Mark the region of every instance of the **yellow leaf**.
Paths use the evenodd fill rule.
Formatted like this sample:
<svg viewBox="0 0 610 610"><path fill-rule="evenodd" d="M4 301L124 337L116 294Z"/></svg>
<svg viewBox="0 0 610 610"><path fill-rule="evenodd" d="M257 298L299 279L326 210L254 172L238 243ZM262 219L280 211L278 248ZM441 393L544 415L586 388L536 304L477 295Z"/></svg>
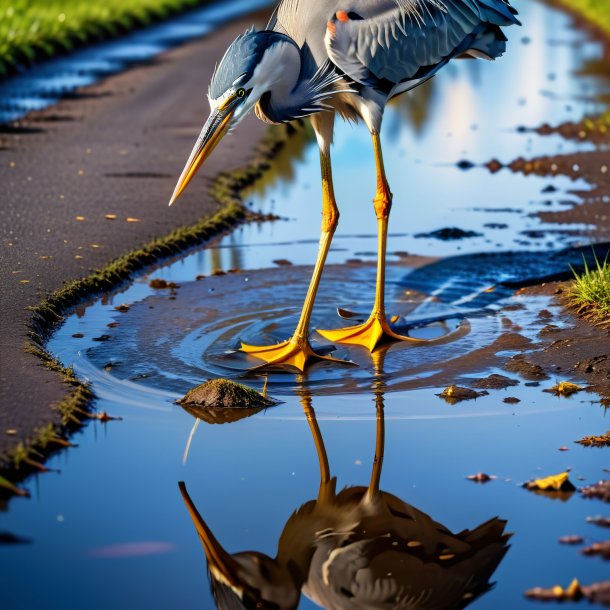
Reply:
<svg viewBox="0 0 610 610"><path fill-rule="evenodd" d="M559 474L550 476L545 478L531 481L525 484L526 489L535 489L545 491L573 491L575 488L569 480L569 472L564 472Z"/></svg>

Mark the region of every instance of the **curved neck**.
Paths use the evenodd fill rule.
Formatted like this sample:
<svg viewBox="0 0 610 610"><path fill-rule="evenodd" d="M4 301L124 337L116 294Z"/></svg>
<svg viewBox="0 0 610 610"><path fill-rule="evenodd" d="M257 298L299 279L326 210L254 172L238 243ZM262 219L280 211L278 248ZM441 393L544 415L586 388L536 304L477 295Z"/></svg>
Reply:
<svg viewBox="0 0 610 610"><path fill-rule="evenodd" d="M289 36L283 36L284 40L276 43L267 50L253 77L261 83L257 88L261 93L256 109L257 115L264 121L274 123L282 123L309 116L325 109L324 101L336 93L335 84L341 77L330 62L319 67L313 66L313 69L304 69L305 64L311 63L303 60L303 51Z"/></svg>

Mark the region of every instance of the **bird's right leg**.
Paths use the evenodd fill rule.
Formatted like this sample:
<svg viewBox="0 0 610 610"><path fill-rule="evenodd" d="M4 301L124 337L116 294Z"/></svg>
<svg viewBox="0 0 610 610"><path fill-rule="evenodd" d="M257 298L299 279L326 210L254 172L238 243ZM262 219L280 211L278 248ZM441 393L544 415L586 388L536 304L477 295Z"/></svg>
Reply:
<svg viewBox="0 0 610 610"><path fill-rule="evenodd" d="M330 150L334 117L331 113L326 112L312 117L312 122L319 142L322 180L322 219L321 234L317 259L299 321L292 337L288 340L273 346L255 346L242 344L241 350L271 365L290 365L303 372L309 363L324 360L339 362L346 362L341 360L316 353L311 346L308 339L310 321L317 292L332 239L338 224L339 212L335 199L332 178Z"/></svg>

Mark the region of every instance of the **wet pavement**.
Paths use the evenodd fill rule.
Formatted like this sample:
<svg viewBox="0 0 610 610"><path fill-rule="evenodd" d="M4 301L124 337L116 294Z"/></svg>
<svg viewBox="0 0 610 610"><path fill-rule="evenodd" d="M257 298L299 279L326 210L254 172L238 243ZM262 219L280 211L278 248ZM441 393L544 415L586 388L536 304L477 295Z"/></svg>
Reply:
<svg viewBox="0 0 610 610"><path fill-rule="evenodd" d="M104 608L137 604L151 608L213 607L204 554L185 502L190 497L219 544L230 553L256 550L278 560L251 570L250 585L266 582L271 566L297 565L282 595L300 599L300 608L314 608L312 599L333 608L346 607L344 599L380 597L437 600L437 607L504 608L524 607L524 590L579 579L586 584L608 577L605 563L557 540L578 533L588 541L604 540L605 531L586 520L605 511L605 504L573 494L536 494L520 487L525 481L571 469L570 478L578 488L604 477L603 452L572 443L583 436L602 432L607 425L598 396L584 392L565 399L545 392L557 379L532 380L501 368L507 359L527 349L547 323L539 314L544 309L559 326L567 322L550 296L514 295L517 284L554 274L581 256L587 227L545 225L536 212L580 203L573 191L589 185L562 177L545 178L457 166L464 158L480 165L495 156L508 163L515 156L586 150L592 145L530 134L516 128L576 119L597 108L596 95L608 91L610 80L580 74L583 63L600 55L599 46L571 28L568 17L539 3L517 2L525 27L510 33L509 53L495 65L465 61L445 70L431 85L389 109L383 133L388 174L395 195L389 247L388 309L411 335L436 340L429 346L395 345L372 356L358 348L339 347L333 354L357 362L359 368L318 365L306 375L270 373L267 390L283 403L228 425L200 424L174 402L190 387L215 376L229 376L262 390L267 374L245 372L255 362L235 352L239 340L262 342L287 338L295 324L317 246L319 197L317 150L306 136L295 138L263 183L244 195L250 207L279 215L283 220L243 226L206 248L138 279L130 286L77 309L50 341L49 350L91 383L98 398L96 407L124 420L90 425L75 438L80 448L67 450L49 461L58 471L31 482L32 500L13 500L0 528L30 541L0 548L12 567L0 577L8 609L26 610L40 605L42 590L47 607ZM365 312L371 307L374 285L375 222L369 198L375 183L367 131L338 124L334 154L336 187L342 215L314 314L314 327L345 324L336 314L337 306ZM506 375L520 383L456 405L437 396L446 385L494 373ZM477 235L451 241L416 236L452 226ZM497 477L482 486L465 478L480 471ZM173 281L178 287L153 289L151 279ZM380 592L371 590L369 573L377 573ZM485 531L476 544L463 530ZM177 481L185 481L188 496L181 496ZM215 585L219 595L231 596L226 587ZM244 585L238 569L230 578ZM314 333L316 346L330 347ZM27 586L35 576L40 589Z"/></svg>

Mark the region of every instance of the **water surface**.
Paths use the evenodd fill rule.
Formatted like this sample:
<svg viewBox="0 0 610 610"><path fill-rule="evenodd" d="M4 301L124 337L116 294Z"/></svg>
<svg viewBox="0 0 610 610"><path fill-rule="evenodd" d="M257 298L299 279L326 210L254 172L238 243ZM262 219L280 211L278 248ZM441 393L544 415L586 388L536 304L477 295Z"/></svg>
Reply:
<svg viewBox="0 0 610 610"><path fill-rule="evenodd" d="M608 79L580 74L584 64L601 56L600 46L572 28L568 18L538 2L517 2L525 27L510 29L509 53L496 63L462 62L448 68L426 87L388 109L383 135L388 174L396 198L391 223L388 302L414 335L446 339L423 349L399 344L372 357L358 348L338 348L335 355L358 362L359 368L319 366L306 375L272 373L268 388L283 404L227 425L200 424L193 434L194 419L173 402L192 385L223 373L261 389L266 376L244 372L251 363L234 352L239 340L260 341L285 338L293 328L304 292L317 246L320 201L317 150L306 138L295 139L270 176L245 196L252 208L276 213L286 220L243 226L207 247L140 278L128 287L77 310L50 341L49 350L91 383L98 397L96 407L124 419L104 424L95 421L75 437L80 447L60 453L49 462L57 471L30 481L31 500L13 499L0 528L27 539L28 543L0 547L3 599L8 609L143 607L213 608L203 550L178 488L181 480L215 537L231 553L253 549L274 558L282 531L294 539L290 552L301 561L303 548L329 549L337 535L321 539L319 531L344 532L349 525L360 536L358 548L368 548L358 499L369 486L375 456L384 453L372 531L399 527L383 515L383 505L394 502L458 534L499 516L513 534L508 550L498 534L483 545L495 559L488 580L497 585L470 604L474 609L524 607L523 591L534 586L566 585L576 576L586 583L607 577L604 564L556 541L562 536L581 533L590 542L603 539L605 532L586 522L586 517L604 512L604 505L573 495L545 497L522 490L521 482L572 468L571 479L578 486L603 478L603 453L573 444L573 440L608 428L596 395L584 393L565 400L543 392L555 379L532 386L515 374L520 385L453 406L436 396L457 370L449 363L459 361L463 377L483 377L498 370L477 351L494 343L510 324L527 339L536 340L544 325L537 313L545 307L559 327L565 322L549 297L514 296L502 283L520 273L530 276L554 269L562 249L587 242L587 226L563 226L560 233L541 223L535 212L581 203L572 191L588 189L583 182L456 168L462 158L476 162L586 149L591 145L565 142L516 129L577 119L597 109L597 95L608 91ZM338 124L333 154L341 219L314 316L314 326L341 325L335 307L369 310L374 286L375 221L370 202L375 185L369 139L365 129ZM345 486L358 488L332 500L321 516L295 524L290 515L302 505L319 507L321 445L339 491ZM480 237L445 242L415 235L453 226L479 233ZM454 572L441 566L434 592L449 591ZM319 600L319 570L313 568L304 592ZM152 277L177 282L179 289L154 291L147 284ZM530 252L535 269L526 269L506 252ZM479 486L464 478L482 470L498 478ZM437 535L411 529L409 535L435 546ZM404 587L421 581L415 570L402 577ZM340 522L347 505L355 516L351 525ZM452 561L439 545L435 562ZM313 602L302 596L299 608L313 608ZM122 302L131 305L127 314L114 310ZM519 398L517 405L503 403L505 397ZM542 239L522 233L542 230Z"/></svg>

